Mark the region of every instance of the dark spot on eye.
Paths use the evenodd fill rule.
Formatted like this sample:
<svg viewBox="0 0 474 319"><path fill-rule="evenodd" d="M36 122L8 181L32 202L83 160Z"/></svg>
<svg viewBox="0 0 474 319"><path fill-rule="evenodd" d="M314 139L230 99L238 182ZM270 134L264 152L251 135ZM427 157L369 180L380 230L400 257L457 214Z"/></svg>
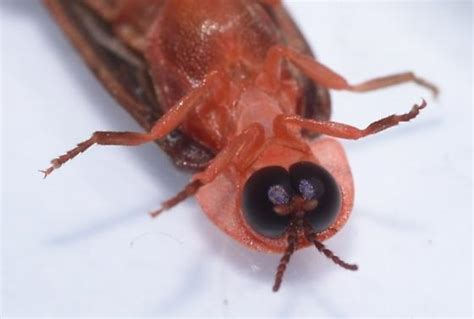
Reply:
<svg viewBox="0 0 474 319"><path fill-rule="evenodd" d="M275 205L281 205L289 203L290 197L288 193L282 185L278 185L273 185L269 187L268 193L268 197L271 202Z"/></svg>
<svg viewBox="0 0 474 319"><path fill-rule="evenodd" d="M292 196L292 191L289 174L285 168L277 166L270 166L261 169L252 174L245 184L243 191L242 202L244 217L251 228L256 232L266 237L275 238L282 236L286 230L289 223L289 217L276 214L274 210L275 205L287 204Z"/></svg>
<svg viewBox="0 0 474 319"><path fill-rule="evenodd" d="M298 189L304 199L309 200L313 199L317 199L324 194L324 185L322 181L318 179L313 177L314 178L307 179L303 179L299 182Z"/></svg>
<svg viewBox="0 0 474 319"><path fill-rule="evenodd" d="M300 193L302 194L304 199L309 200L313 198L315 194L315 191L313 186L308 180L304 179L300 181L299 186L298 188Z"/></svg>
<svg viewBox="0 0 474 319"><path fill-rule="evenodd" d="M305 214L305 218L311 225L316 232L320 232L328 228L335 220L340 209L341 201L341 193L336 181L328 171L321 166L310 162L299 162L292 165L289 169L291 181L293 188L298 190L302 197L307 200L315 199L319 202L315 209L309 211Z"/></svg>

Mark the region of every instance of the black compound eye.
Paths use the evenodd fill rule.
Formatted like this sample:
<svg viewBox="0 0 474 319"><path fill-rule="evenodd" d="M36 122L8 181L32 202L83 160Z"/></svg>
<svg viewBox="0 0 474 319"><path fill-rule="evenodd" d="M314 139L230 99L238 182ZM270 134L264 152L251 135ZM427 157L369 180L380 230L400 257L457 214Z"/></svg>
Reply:
<svg viewBox="0 0 474 319"><path fill-rule="evenodd" d="M335 220L340 209L341 203L341 195L340 190L335 180L327 170L320 166L310 162L299 162L294 164L289 168L289 172L292 186L305 200L317 200L318 204L315 209L305 213L305 218L311 225L316 232L320 232L327 229Z"/></svg>
<svg viewBox="0 0 474 319"><path fill-rule="evenodd" d="M270 166L261 169L252 174L245 184L243 192L243 209L244 217L252 229L258 233L266 237L276 238L282 236L286 230L290 220L288 216L282 216L275 213L274 206L288 204L292 197L292 191L290 177L288 171L282 167L276 166Z"/></svg>

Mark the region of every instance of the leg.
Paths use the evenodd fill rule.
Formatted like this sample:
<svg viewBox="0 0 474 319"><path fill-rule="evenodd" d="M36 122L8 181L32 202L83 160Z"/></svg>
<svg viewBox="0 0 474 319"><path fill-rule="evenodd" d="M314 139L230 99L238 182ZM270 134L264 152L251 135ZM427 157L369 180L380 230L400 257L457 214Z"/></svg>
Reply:
<svg viewBox="0 0 474 319"><path fill-rule="evenodd" d="M219 153L204 172L199 173L194 176L192 181L181 191L173 197L165 201L159 209L150 213L151 217L155 217L165 210L169 209L183 201L189 197L194 195L199 189L203 185L210 182L225 169L226 169L231 162L242 169L248 166L258 154L264 142L264 132L263 127L259 124L252 124Z"/></svg>
<svg viewBox="0 0 474 319"><path fill-rule="evenodd" d="M152 217L156 217L157 216L162 212L171 208L192 196L197 192L202 185L203 185L201 181L197 180L194 180L185 186L185 188L173 197L163 202L161 208L152 212L150 212L150 216Z"/></svg>
<svg viewBox="0 0 474 319"><path fill-rule="evenodd" d="M192 90L157 121L148 133L124 132L96 132L87 140L78 144L75 148L56 158L51 161L52 166L43 171L45 177L65 163L95 144L104 145L118 145L135 146L162 138L182 123L192 109L197 106L210 99L214 95L224 91L228 81L221 73L213 72L205 78L200 86Z"/></svg>
<svg viewBox="0 0 474 319"><path fill-rule="evenodd" d="M345 78L328 68L311 57L292 50L286 47L278 46L274 46L269 50L264 67L264 71L268 76L267 81L271 87L276 87L278 81L280 76L280 65L282 59L287 59L301 70L316 83L326 88L340 90L346 90L356 92L365 92L409 82L413 82L430 90L435 97L439 92L438 88L430 82L418 77L413 72L408 72L376 78L356 85L350 85Z"/></svg>
<svg viewBox="0 0 474 319"><path fill-rule="evenodd" d="M239 169L242 170L249 166L258 155L264 144L265 140L264 129L260 124L254 123L233 139L213 160L205 171L197 174L193 178L193 180L199 180L204 184L211 182L216 177L232 163Z"/></svg>
<svg viewBox="0 0 474 319"><path fill-rule="evenodd" d="M324 134L330 136L354 140L377 133L388 128L395 126L401 122L407 122L414 118L418 115L420 110L426 106L426 102L424 100L420 106L416 105L415 104L410 112L400 115L392 115L372 123L364 129L359 129L352 126L340 123L328 121L321 121L306 119L293 115L281 115L276 118L274 122L274 129L275 135L284 138L291 138L292 136L286 127L291 124L292 124L316 133Z"/></svg>

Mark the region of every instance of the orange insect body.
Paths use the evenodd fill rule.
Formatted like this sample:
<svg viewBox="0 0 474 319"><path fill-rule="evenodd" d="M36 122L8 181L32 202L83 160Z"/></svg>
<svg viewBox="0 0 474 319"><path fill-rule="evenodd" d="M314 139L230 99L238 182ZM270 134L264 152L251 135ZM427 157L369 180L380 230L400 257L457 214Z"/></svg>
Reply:
<svg viewBox="0 0 474 319"><path fill-rule="evenodd" d="M318 235L321 240L329 237L343 225L349 214L353 200L352 178L342 149L335 140L322 144L318 141L302 149L285 148L285 141L274 136L273 123L276 116L284 113L296 114L298 98L304 92L298 91L298 83L289 76L284 80L285 90L280 90L280 82L273 87L264 68L268 51L279 44L279 33L262 7L254 2L225 1L220 5L214 6L215 1L189 1L172 2L166 5L149 33L145 54L151 66L152 77L171 107L191 89L201 84L205 77L213 72L222 72L220 84L225 88L213 87L220 95L199 106L183 121L183 127L186 132L211 148L219 151L252 124L257 123L264 129L266 144L255 147L261 154L252 165L240 171L233 169L229 162L229 171L199 190L196 195L200 205L213 222L235 239L255 249L270 252L281 252L287 247L285 238L269 240L252 231L243 218L240 204L242 188L250 173L263 166L278 165L286 167L301 160L320 161L314 154L334 154L340 162L333 175L341 175L340 185L346 187L343 191L343 206L339 218L331 230ZM336 170L343 170L344 174L338 174ZM180 83L170 88L170 84Z"/></svg>
<svg viewBox="0 0 474 319"><path fill-rule="evenodd" d="M89 52L89 47L106 47L132 66L136 54L146 68L154 95L164 114L145 126L147 133L120 132L97 132L69 152L53 160L52 166L45 171L46 175L94 144L109 145L136 145L162 139L179 127L182 132L216 155L180 194L165 203L162 210L170 208L188 196L195 195L202 209L215 224L234 239L251 248L266 252L284 252L277 274L274 290L278 290L286 265L294 251L312 244L320 251L344 268L355 270L356 266L345 263L320 243L335 234L346 222L353 206L354 190L350 169L342 146L334 139L326 137L310 138L302 132L352 139L361 138L414 118L425 105L416 105L407 114L393 115L373 123L364 129L329 121L330 106L326 88L362 92L411 81L437 92L436 87L409 72L379 78L352 86L342 77L314 59L299 32L279 1L213 0L179 0L175 1L145 0L86 1L86 7L78 9L55 0L46 0L48 5L93 70L105 68L98 76L124 106L142 123L138 110L119 89L114 90L114 71ZM106 41L88 37L74 30L97 28L87 22L87 10L98 16L108 25L115 39ZM65 12L78 21L69 25ZM118 38L124 48L113 47ZM121 74L115 76L120 84Z"/></svg>
<svg viewBox="0 0 474 319"><path fill-rule="evenodd" d="M262 5L252 1L220 1L210 0L202 1L188 0L166 2L147 34L144 49L154 83L166 102L166 109L171 108L192 89L199 86L206 77L213 72L219 72L219 83L211 89L219 92L205 92L213 97L191 112L182 124L184 131L202 143L218 152L251 125L257 122L265 131L266 146L257 146L262 153L254 163L243 171L224 174L201 189L196 194L199 204L214 223L235 239L255 249L268 252L283 252L286 247L286 238L268 239L252 231L243 218L240 205L242 188L250 173L258 168L271 165L288 166L303 159L321 163L314 153L331 154L336 153L342 166L332 173L337 176L337 170L343 170L345 181L339 181L340 186L344 185L343 207L339 218L332 229L317 236L322 240L328 238L342 226L349 215L353 200L352 179L343 150L336 141L325 143L323 149L318 150L320 143L316 142L311 145L314 149L300 150L278 146L286 143L273 136L273 121L278 114L296 114L298 98L304 92L298 91L298 83L288 75L282 80L285 90L280 90L281 86L273 84L264 69L269 50L280 44L280 30L275 27ZM130 7L123 5L121 12L130 12ZM124 19L118 19L117 25L124 26ZM309 245L303 240L300 245Z"/></svg>

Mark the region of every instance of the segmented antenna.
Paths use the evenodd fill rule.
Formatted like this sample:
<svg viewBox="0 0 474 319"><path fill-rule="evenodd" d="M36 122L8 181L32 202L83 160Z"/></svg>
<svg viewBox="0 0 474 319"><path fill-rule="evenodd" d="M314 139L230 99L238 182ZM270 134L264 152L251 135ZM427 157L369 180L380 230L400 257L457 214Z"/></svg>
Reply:
<svg viewBox="0 0 474 319"><path fill-rule="evenodd" d="M292 254L293 254L296 248L297 236L297 231L295 226L291 225L288 231L287 241L288 243L287 249L280 260L275 277L275 283L274 281L273 291L276 292L278 291L281 285L284 273L289 262Z"/></svg>
<svg viewBox="0 0 474 319"><path fill-rule="evenodd" d="M318 251L324 254L327 258L331 259L334 263L345 269L354 271L358 270L358 266L355 264L350 264L344 261L338 256L336 255L322 243L316 239L316 235L312 229L311 226L306 223L305 224L305 235L308 241L313 243Z"/></svg>

